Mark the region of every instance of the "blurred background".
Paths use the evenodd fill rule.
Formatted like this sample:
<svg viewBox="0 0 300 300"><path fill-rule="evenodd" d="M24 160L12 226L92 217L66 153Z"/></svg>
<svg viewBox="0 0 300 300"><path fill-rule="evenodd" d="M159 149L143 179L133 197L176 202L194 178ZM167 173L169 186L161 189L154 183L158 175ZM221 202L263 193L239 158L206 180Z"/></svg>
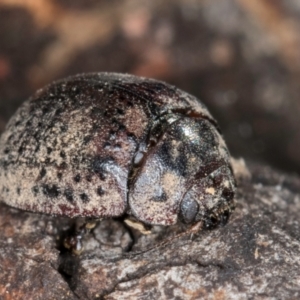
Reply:
<svg viewBox="0 0 300 300"><path fill-rule="evenodd" d="M201 99L219 122L231 153L235 156L269 164L279 169L300 174L300 0L162 0L158 1L138 0L0 0L0 132L4 130L6 122L20 104L37 89L58 78L82 72L106 71L125 72L160 79L173 84Z"/></svg>

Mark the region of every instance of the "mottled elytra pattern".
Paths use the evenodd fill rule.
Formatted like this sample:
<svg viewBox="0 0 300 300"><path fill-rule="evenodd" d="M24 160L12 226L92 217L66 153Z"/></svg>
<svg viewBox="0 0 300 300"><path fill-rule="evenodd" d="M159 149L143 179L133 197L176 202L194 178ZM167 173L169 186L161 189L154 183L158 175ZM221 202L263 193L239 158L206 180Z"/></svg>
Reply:
<svg viewBox="0 0 300 300"><path fill-rule="evenodd" d="M39 91L22 105L9 122L0 140L0 194L1 200L12 206L31 211L73 217L81 216L98 217L111 217L125 214L132 215L141 221L150 224L171 225L179 220L190 223L202 220L209 226L216 222L225 222L233 206L235 184L226 146L217 128L216 122L201 102L194 97L174 87L159 81L127 75L106 73L76 75L54 83Z"/></svg>

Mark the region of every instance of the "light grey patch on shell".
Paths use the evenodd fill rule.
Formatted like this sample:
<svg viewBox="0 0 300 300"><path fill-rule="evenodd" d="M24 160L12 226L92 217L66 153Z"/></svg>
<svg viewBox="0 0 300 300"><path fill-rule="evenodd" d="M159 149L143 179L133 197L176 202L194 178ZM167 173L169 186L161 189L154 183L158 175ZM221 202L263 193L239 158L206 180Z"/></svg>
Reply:
<svg viewBox="0 0 300 300"><path fill-rule="evenodd" d="M136 136L138 138L142 136L148 124L148 119L145 113L142 109L143 108L128 108L125 113L124 116L124 124L129 132L134 132Z"/></svg>
<svg viewBox="0 0 300 300"><path fill-rule="evenodd" d="M133 185L129 191L129 205L133 215L137 217L141 221L148 224L157 225L171 225L176 223L178 218L178 209L180 200L182 196L182 189L178 187L183 186L183 178L177 174L166 170L162 166L154 153L149 156L145 164L140 171Z"/></svg>

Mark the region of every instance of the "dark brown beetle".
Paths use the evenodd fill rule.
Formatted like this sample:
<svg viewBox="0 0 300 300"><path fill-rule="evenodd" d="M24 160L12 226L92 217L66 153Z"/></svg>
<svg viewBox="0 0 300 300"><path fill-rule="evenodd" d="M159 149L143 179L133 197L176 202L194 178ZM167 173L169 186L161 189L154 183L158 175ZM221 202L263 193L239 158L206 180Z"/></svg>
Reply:
<svg viewBox="0 0 300 300"><path fill-rule="evenodd" d="M144 224L169 226L179 222L190 224L202 223L206 227L211 227L220 223L225 224L233 208L235 182L230 162L230 156L216 122L205 107L199 100L175 87L159 81L128 75L108 73L78 75L53 83L38 92L21 106L9 122L0 140L0 190L1 200L11 206L33 212L72 217L107 218L127 215Z"/></svg>

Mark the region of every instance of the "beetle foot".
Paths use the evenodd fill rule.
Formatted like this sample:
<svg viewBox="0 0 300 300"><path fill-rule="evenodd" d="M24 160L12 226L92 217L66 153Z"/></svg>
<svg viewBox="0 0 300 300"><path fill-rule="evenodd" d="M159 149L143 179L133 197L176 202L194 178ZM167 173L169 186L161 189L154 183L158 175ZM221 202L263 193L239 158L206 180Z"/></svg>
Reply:
<svg viewBox="0 0 300 300"><path fill-rule="evenodd" d="M191 234L190 235L190 240L192 240L192 241L196 238L198 233L203 229L203 222L200 221L195 224L188 230L186 234ZM182 233L177 236L181 236L185 235L185 233Z"/></svg>
<svg viewBox="0 0 300 300"><path fill-rule="evenodd" d="M78 227L78 222L76 225L75 232L64 239L63 244L66 249L70 251L74 254L76 255L80 255L83 251L84 249L82 241L83 237L96 227L97 224L99 220L89 220L79 226Z"/></svg>
<svg viewBox="0 0 300 300"><path fill-rule="evenodd" d="M148 235L151 234L151 226L144 224L141 222L140 222L134 218L125 218L124 222L130 229L134 229L138 231L139 232L144 235Z"/></svg>
<svg viewBox="0 0 300 300"><path fill-rule="evenodd" d="M69 250L74 254L79 255L83 252L84 249L82 243L82 235L80 234L76 234L78 235L73 235L69 236L64 239L64 247Z"/></svg>
<svg viewBox="0 0 300 300"><path fill-rule="evenodd" d="M190 238L192 241L203 228L203 222L199 221L187 230L174 235L151 247L138 251L132 253L124 254L123 255L127 257L135 257L133 256L144 254L151 251L162 248L169 245L170 244L175 240L186 236L190 236Z"/></svg>

